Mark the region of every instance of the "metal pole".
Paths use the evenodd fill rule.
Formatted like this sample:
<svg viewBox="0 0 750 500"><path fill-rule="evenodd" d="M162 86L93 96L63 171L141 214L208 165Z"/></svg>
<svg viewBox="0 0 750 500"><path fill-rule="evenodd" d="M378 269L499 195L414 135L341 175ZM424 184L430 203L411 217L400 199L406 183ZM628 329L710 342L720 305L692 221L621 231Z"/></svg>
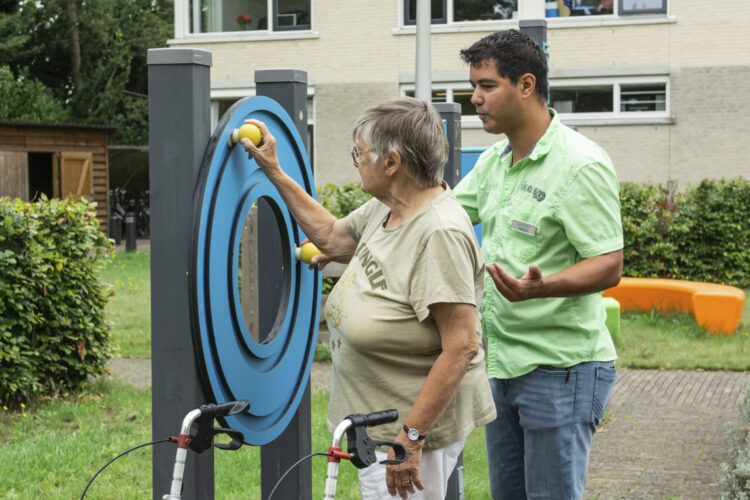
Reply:
<svg viewBox="0 0 750 500"><path fill-rule="evenodd" d="M274 442L261 447L261 499L267 499L272 489L282 475L295 461L311 453L311 401L309 381L297 411L284 432ZM275 218L265 205L258 204L258 262L263 264L258 269L258 283L263 283L263 293L259 295L258 309L261 341L273 325L280 300L281 284L273 282L273 272L281 267L282 251L275 238L263 238L263 235L279 231ZM294 69L269 69L255 71L256 95L270 97L279 103L292 118L305 144L307 143L307 72ZM312 496L312 470L310 461L305 461L290 472L274 495L276 499L310 500Z"/></svg>
<svg viewBox="0 0 750 500"><path fill-rule="evenodd" d="M443 121L445 134L449 144L449 156L445 166L443 178L452 189L461 179L461 104L453 103L437 103L433 104L440 114ZM455 468L448 480L447 489L445 500L460 500L464 498L463 464L463 452L458 458Z"/></svg>
<svg viewBox="0 0 750 500"><path fill-rule="evenodd" d="M210 136L210 79L211 53L204 49L148 49L149 149L151 207L151 307L152 359L152 433L154 441L179 433L181 423L187 412L206 402L197 370L191 332L188 289L189 251L192 244L193 193L204 152ZM214 500L214 455L211 448L199 455L191 455L185 470L183 500ZM153 498L157 500L170 489L175 452L171 446L155 446L152 453Z"/></svg>
<svg viewBox="0 0 750 500"><path fill-rule="evenodd" d="M445 166L443 178L452 189L462 179L461 162L461 107L459 103L452 102L450 103L437 103L433 104L440 114L444 124L444 129L449 145L449 156Z"/></svg>
<svg viewBox="0 0 750 500"><path fill-rule="evenodd" d="M430 44L431 22L431 7L430 0L417 0L416 27L416 58L415 81L415 97L424 101L431 102L431 49Z"/></svg>
<svg viewBox="0 0 750 500"><path fill-rule="evenodd" d="M519 21L519 31L526 34L535 42L544 48L546 48L547 32L547 23L545 19L528 19Z"/></svg>

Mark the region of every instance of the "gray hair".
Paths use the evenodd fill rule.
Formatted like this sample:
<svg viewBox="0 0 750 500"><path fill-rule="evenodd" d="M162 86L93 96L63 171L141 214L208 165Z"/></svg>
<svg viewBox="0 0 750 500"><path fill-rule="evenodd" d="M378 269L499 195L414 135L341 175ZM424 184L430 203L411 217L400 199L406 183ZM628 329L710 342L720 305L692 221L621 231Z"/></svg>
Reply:
<svg viewBox="0 0 750 500"><path fill-rule="evenodd" d="M403 97L374 107L364 112L356 121L353 131L353 141L361 140L378 157L386 157L394 150L399 153L408 176L414 180L417 186L424 188L440 185L443 177L444 166L448 158L449 146L444 134L442 120L436 109L429 103L410 97Z"/></svg>

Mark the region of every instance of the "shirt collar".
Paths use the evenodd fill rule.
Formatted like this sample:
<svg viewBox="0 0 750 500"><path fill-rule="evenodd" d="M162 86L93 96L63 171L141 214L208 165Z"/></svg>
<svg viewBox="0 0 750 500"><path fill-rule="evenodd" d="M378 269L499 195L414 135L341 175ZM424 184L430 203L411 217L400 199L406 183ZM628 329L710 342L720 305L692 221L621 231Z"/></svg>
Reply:
<svg viewBox="0 0 750 500"><path fill-rule="evenodd" d="M557 136L560 125L559 117L556 111L552 108L548 108L549 112L552 117L552 119L547 129L543 135L534 145L525 158L528 158L533 161L547 154L551 148ZM503 159L511 150L510 144L508 141L502 151L498 151L502 143L500 143L494 146L499 159Z"/></svg>

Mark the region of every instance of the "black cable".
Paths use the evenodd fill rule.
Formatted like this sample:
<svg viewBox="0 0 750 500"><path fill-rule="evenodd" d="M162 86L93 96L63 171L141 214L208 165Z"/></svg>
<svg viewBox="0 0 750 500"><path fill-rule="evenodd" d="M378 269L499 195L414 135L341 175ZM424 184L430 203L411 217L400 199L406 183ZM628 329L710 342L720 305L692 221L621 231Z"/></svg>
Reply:
<svg viewBox="0 0 750 500"><path fill-rule="evenodd" d="M285 477L296 467L304 461L309 459L315 456L330 456L329 452L317 452L306 456L300 459L287 469L287 470L279 479L271 491L267 500L271 500L276 490Z"/></svg>
<svg viewBox="0 0 750 500"><path fill-rule="evenodd" d="M97 471L89 481L84 490L81 496L81 500L83 500L87 491L89 487L97 476L108 466L113 462L119 458L130 452L143 447L172 441L168 438L164 439L142 444L131 448L121 453L112 459L106 464Z"/></svg>

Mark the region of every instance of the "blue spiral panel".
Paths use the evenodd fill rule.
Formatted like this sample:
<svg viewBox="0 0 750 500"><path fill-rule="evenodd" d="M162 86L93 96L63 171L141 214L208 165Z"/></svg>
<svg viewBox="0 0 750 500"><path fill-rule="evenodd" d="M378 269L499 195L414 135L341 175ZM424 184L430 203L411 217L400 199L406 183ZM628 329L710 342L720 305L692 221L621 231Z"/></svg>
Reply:
<svg viewBox="0 0 750 500"><path fill-rule="evenodd" d="M311 195L316 197L312 173L303 142L291 118L279 104L265 96L239 100L224 115L209 142L201 168L195 194L193 245L191 252L191 313L192 335L198 358L197 363L206 394L216 402L245 399L251 403L248 411L224 418L225 425L243 432L246 444L261 445L271 442L283 432L296 411L309 379L317 337L321 283L321 275L295 259L294 249L305 238L275 188L240 144L230 148L227 143L231 132L243 125L245 119L253 118L264 122L276 139L279 160L286 173ZM270 202L278 225L283 247L282 298L272 332L262 344L248 330L241 312L238 281L238 259L242 227L251 207L261 197ZM258 241L262 245L263 234L258 234ZM264 293L260 283L258 293Z"/></svg>

